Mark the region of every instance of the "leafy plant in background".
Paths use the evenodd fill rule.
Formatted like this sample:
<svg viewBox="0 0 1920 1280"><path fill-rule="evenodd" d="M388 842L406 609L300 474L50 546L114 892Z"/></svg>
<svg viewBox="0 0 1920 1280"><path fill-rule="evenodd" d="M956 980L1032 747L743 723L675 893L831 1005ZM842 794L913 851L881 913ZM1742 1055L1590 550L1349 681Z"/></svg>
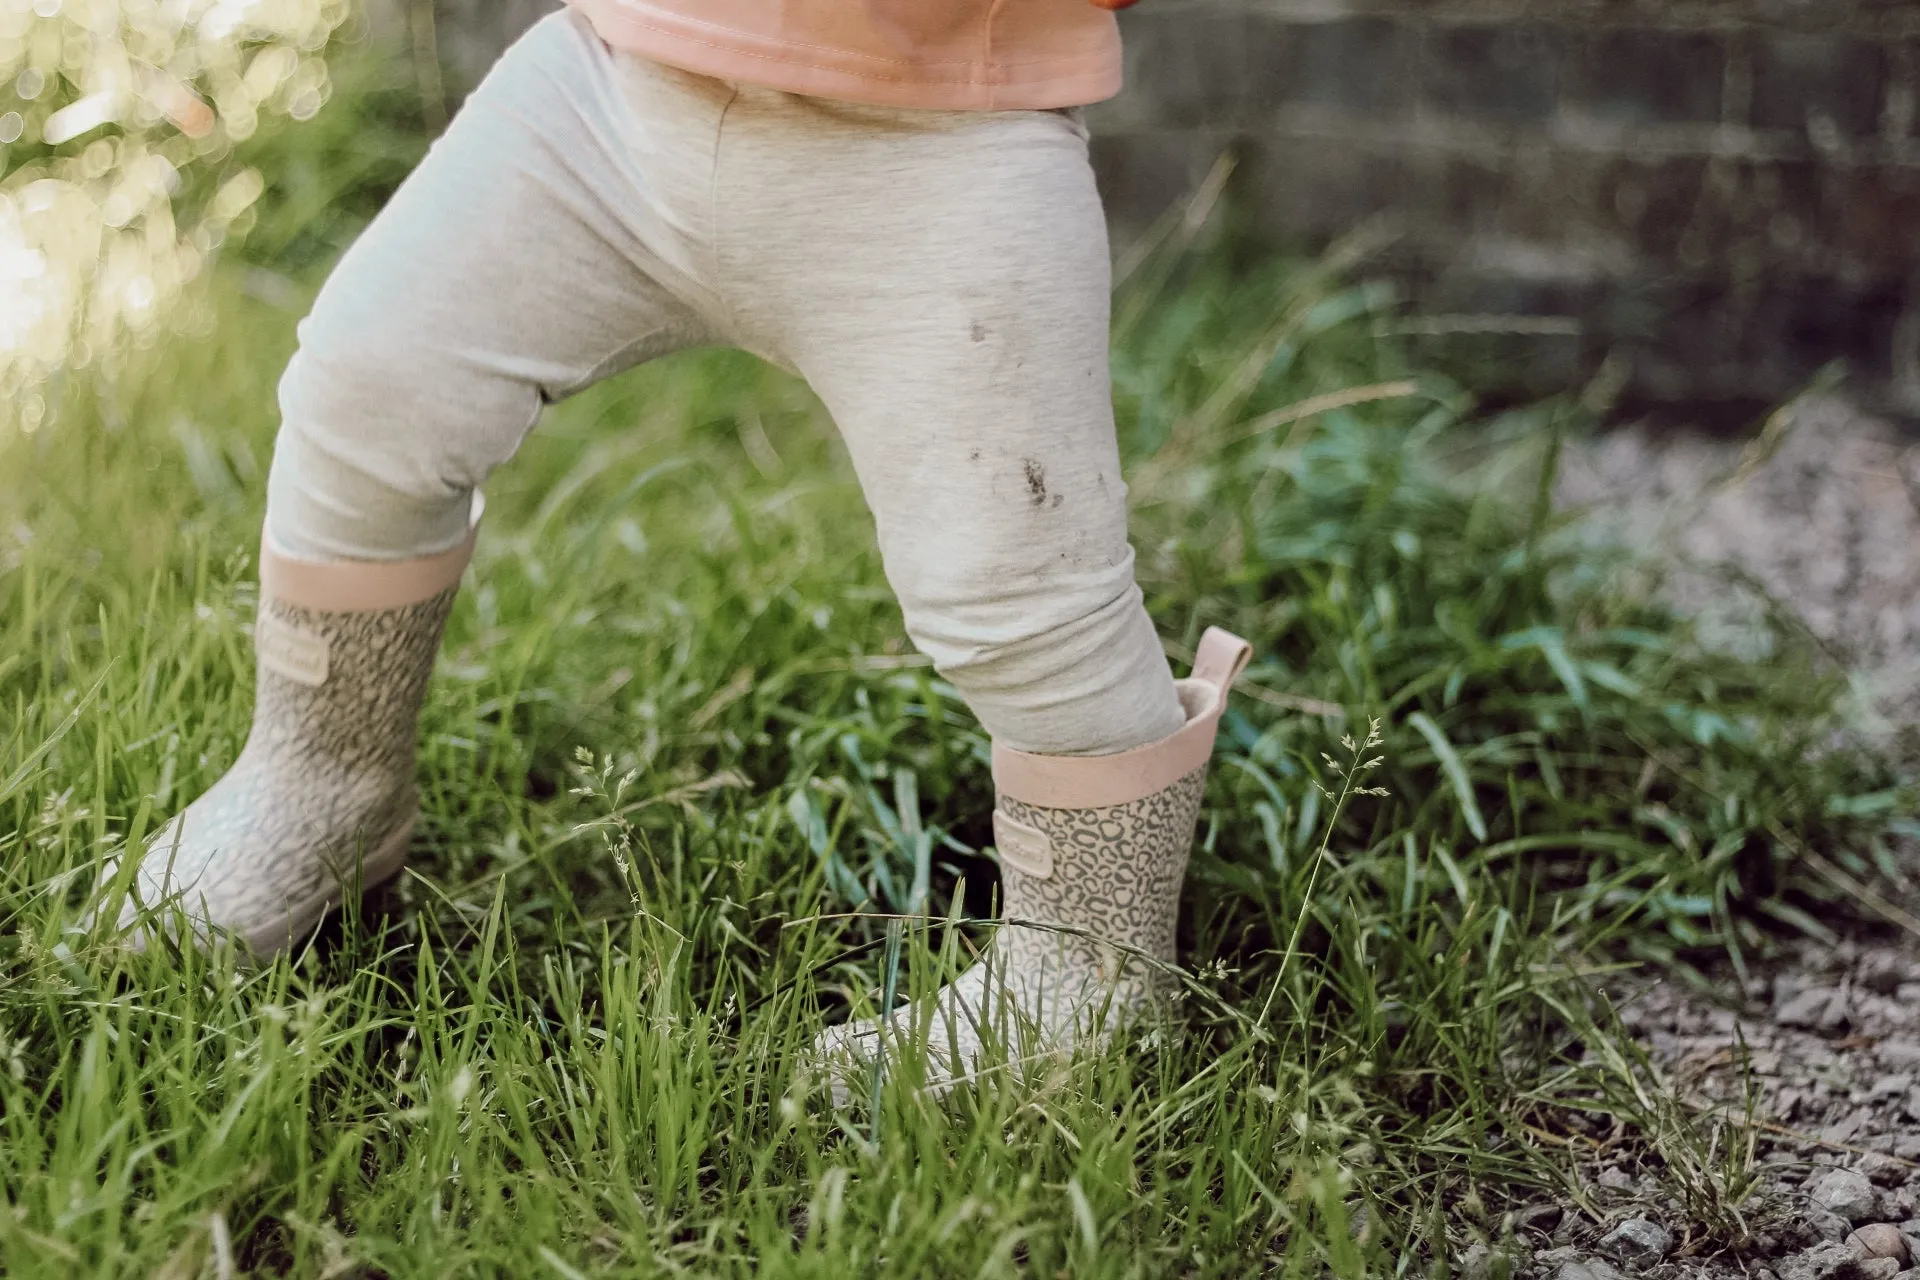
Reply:
<svg viewBox="0 0 1920 1280"><path fill-rule="evenodd" d="M1305 779L1328 723L1383 721L1393 802L1357 807L1337 843L1350 893L1388 892L1408 856L1484 867L1518 866L1565 911L1604 933L1630 919L1635 948L1756 947L1767 917L1821 935L1816 906L1831 897L1828 856L1859 876L1885 860L1884 823L1903 800L1887 771L1851 742L1839 708L1843 680L1786 620L1771 618L1756 639L1765 661L1710 649L1659 597L1659 566L1595 542L1576 511L1559 511L1551 498L1562 440L1587 422L1571 398L1485 420L1443 375L1409 372L1398 345L1379 337L1398 305L1381 287L1344 282L1342 256L1367 250L1363 239L1315 265L1192 263L1165 292L1149 277L1146 298L1124 294L1117 374L1125 429L1143 458L1134 472L1144 584L1170 630L1214 621L1260 638L1262 656L1226 732L1238 750L1222 777L1233 796L1216 843L1222 882L1246 889L1266 876L1294 874L1312 847L1319 806ZM1309 909L1337 913L1342 895L1329 894Z"/></svg>
<svg viewBox="0 0 1920 1280"><path fill-rule="evenodd" d="M30 433L44 423L50 407L32 388L56 370L104 358L123 338L152 333L174 299L228 237L245 232L267 179L236 150L282 123L313 118L332 89L322 50L350 16L348 0L0 0L0 402L16 405L17 426Z"/></svg>

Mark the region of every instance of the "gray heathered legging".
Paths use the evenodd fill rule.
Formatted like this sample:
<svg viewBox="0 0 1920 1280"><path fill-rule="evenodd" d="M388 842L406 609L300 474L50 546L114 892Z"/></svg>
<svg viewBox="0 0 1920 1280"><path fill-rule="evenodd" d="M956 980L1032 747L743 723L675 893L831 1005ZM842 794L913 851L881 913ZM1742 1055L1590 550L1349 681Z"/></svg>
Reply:
<svg viewBox="0 0 1920 1280"><path fill-rule="evenodd" d="M1060 112L965 113L859 106L725 83L610 52L575 13L544 20L505 56L325 286L281 386L283 420L270 483L268 529L279 548L303 559L401 559L446 549L466 535L473 492L517 447L546 404L638 362L696 344L733 343L802 374L826 403L845 439L877 525L880 548L911 636L1001 742L1025 751L1097 755L1155 741L1183 723L1168 668L1136 588L1107 378L1109 253L1080 123Z"/></svg>

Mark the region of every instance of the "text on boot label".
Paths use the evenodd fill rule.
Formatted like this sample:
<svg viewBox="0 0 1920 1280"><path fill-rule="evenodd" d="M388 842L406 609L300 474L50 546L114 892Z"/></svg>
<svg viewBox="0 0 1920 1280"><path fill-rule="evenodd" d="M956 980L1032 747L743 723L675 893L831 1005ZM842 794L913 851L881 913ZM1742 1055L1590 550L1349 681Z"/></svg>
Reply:
<svg viewBox="0 0 1920 1280"><path fill-rule="evenodd" d="M1024 875L1038 879L1048 879L1052 874L1054 862L1050 839L1044 832L1013 819L997 808L993 815L994 832L1002 863Z"/></svg>
<svg viewBox="0 0 1920 1280"><path fill-rule="evenodd" d="M294 682L310 686L321 686L327 678L329 667L329 647L325 636L283 621L267 611L258 616L255 631L255 644L258 661L261 667Z"/></svg>

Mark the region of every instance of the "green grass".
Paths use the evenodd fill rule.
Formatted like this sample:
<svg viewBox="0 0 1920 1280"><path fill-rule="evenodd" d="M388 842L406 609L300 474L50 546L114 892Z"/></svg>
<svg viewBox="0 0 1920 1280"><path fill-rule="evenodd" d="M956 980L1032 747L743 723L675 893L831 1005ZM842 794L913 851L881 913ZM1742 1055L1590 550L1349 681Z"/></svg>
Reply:
<svg viewBox="0 0 1920 1280"><path fill-rule="evenodd" d="M1902 801L1878 765L1842 746L1837 679L1782 625L1763 664L1709 652L1648 599L1649 570L1589 544L1541 499L1570 411L1557 405L1482 423L1459 392L1374 335L1388 297L1344 282L1343 263L1232 265L1169 247L1132 275L1123 294L1116 372L1149 605L1176 653L1215 623L1251 637L1258 657L1225 722L1182 927L1190 990L1177 1033L1122 1043L1026 1082L1000 1078L930 1102L902 1063L867 1104L839 1113L806 1080L802 1050L817 1027L888 983L923 991L964 961L992 904L987 743L964 708L906 644L845 459L805 389L740 355L707 352L636 373L560 407L490 488L490 518L424 715L424 823L409 871L290 960L248 971L224 956L121 954L72 926L95 869L213 781L238 751L248 724L253 557L280 370L303 297L234 269L209 283L204 327L58 390L53 425L0 444L0 1271L8 1275L1183 1275L1423 1275L1498 1234L1509 1201L1562 1184L1595 1112L1621 1116L1711 1231L1737 1238L1746 1176L1719 1120L1693 1118L1610 1029L1589 988L1610 962L1762 948L1778 923L1820 929L1801 847L1870 873L1883 817ZM1377 717L1384 764L1350 780L1347 747ZM1290 420L1306 397L1379 386L1366 402Z"/></svg>

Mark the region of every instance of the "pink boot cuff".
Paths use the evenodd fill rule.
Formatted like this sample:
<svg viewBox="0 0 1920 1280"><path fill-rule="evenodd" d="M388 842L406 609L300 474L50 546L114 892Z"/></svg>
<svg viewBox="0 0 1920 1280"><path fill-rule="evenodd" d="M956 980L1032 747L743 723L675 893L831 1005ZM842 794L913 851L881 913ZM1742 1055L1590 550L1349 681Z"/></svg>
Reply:
<svg viewBox="0 0 1920 1280"><path fill-rule="evenodd" d="M1209 628L1202 638L1190 678L1175 682L1188 723L1167 738L1126 752L1090 757L1047 755L1021 752L995 744L992 755L992 774L999 793L1043 809L1095 809L1127 804L1163 790L1205 765L1211 757L1218 726L1231 687L1251 658L1251 646L1244 640L1219 628Z"/></svg>
<svg viewBox="0 0 1920 1280"><path fill-rule="evenodd" d="M458 583L473 553L477 528L460 545L435 555L401 561L361 561L315 562L295 559L276 550L265 537L262 542L260 574L263 595L308 609L325 612L356 612L402 608L428 600Z"/></svg>

